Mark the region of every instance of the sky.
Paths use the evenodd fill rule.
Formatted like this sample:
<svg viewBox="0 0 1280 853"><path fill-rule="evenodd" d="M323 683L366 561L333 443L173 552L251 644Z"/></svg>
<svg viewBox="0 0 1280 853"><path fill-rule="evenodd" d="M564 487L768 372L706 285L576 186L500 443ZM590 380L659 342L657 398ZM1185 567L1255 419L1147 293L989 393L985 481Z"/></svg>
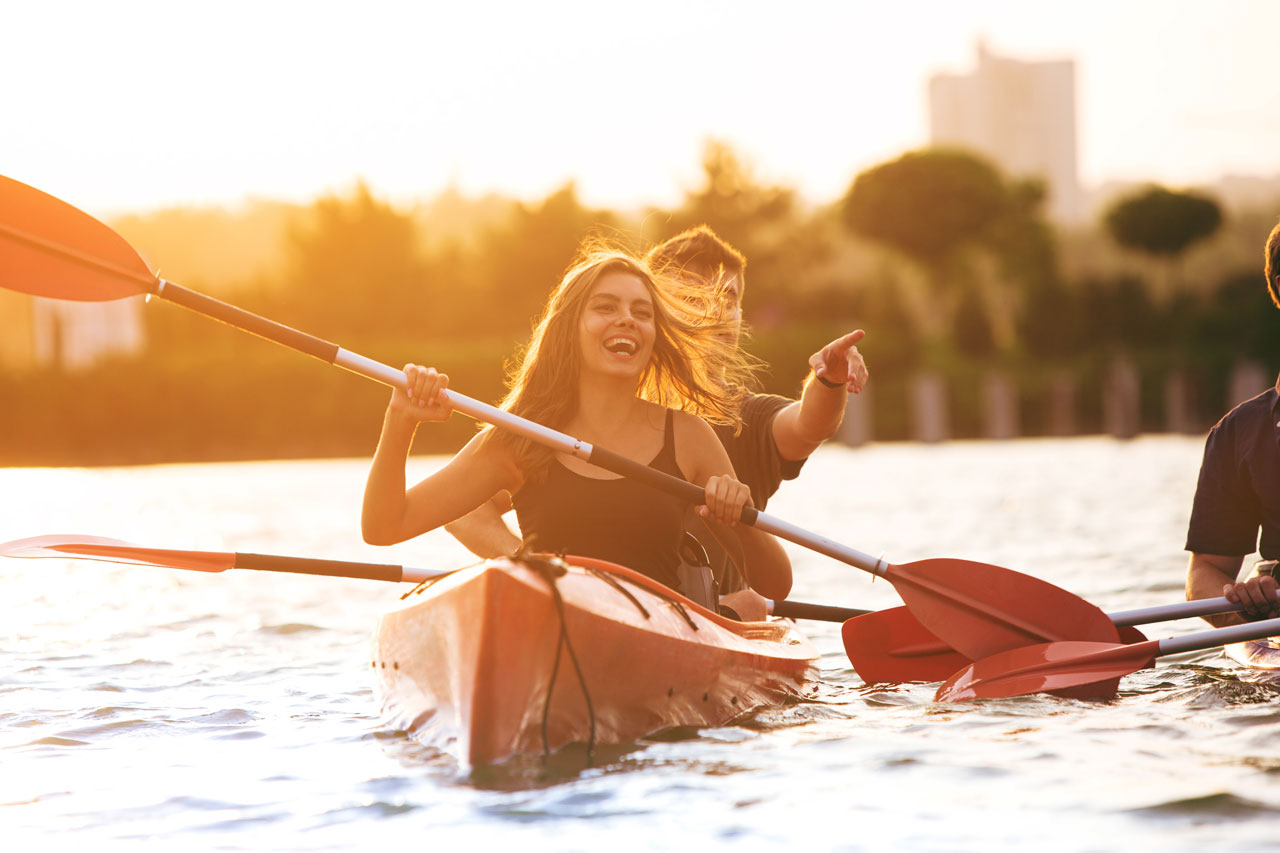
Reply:
<svg viewBox="0 0 1280 853"><path fill-rule="evenodd" d="M925 87L931 73L972 71L979 38L997 55L1026 60L1070 58L1076 60L1080 173L1085 188L1116 180L1153 180L1176 186L1213 182L1222 174L1280 175L1280 75L1275 74L1280 3L1267 0L1049 0L706 2L696 0L495 2L226 0L219 2L49 2L5 4L0 24L0 171L102 216L180 205L233 205L254 197L304 202L365 180L379 196L408 203L445 189L537 199L573 179L586 203L623 209L675 202L700 179L700 152L709 137L729 142L764 180L793 186L815 204L837 199L859 171L929 142Z"/></svg>

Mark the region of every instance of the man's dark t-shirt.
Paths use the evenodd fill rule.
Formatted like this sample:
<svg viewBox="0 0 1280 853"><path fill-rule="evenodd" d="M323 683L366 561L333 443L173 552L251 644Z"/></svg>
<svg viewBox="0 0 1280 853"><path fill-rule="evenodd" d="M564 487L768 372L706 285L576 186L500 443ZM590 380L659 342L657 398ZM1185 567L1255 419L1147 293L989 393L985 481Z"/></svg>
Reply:
<svg viewBox="0 0 1280 853"><path fill-rule="evenodd" d="M1264 560L1280 559L1280 390L1274 388L1239 405L1221 419L1208 435L1193 505L1185 549L1195 553L1229 556L1245 556L1257 549Z"/></svg>
<svg viewBox="0 0 1280 853"><path fill-rule="evenodd" d="M737 478L751 489L753 506L762 511L783 480L795 479L806 460L786 460L779 455L772 431L773 421L779 412L794 401L777 395L753 394L745 400L741 409L742 429L734 436L731 426L713 425L732 462ZM744 584L727 555L697 516L691 512L686 515L686 529L693 533L706 548L721 594L743 588Z"/></svg>

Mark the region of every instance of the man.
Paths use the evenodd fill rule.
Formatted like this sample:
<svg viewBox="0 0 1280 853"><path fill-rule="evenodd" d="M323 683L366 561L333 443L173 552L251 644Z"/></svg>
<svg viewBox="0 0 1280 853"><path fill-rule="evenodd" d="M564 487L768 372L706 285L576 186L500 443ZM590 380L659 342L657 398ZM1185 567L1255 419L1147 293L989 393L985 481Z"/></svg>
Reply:
<svg viewBox="0 0 1280 853"><path fill-rule="evenodd" d="M809 358L810 371L799 400L764 394L750 394L741 406L742 427L736 436L728 426L715 427L740 480L751 488L754 507L763 510L783 480L795 479L810 454L837 432L844 414L848 393L860 393L870 375L856 344L866 334L859 329L834 340ZM740 335L746 258L704 224L686 231L653 248L646 258L652 266L674 268L718 290L736 338ZM706 548L719 590L732 593L745 587L732 562L728 540L690 516L688 527ZM757 608L735 596L738 603L757 613Z"/></svg>
<svg viewBox="0 0 1280 853"><path fill-rule="evenodd" d="M1280 559L1280 379L1277 386L1235 407L1212 428L1207 440L1194 501L1186 545L1191 554L1185 591L1188 600L1223 596L1244 606L1242 612L1204 617L1217 627L1280 616L1280 604L1276 601L1277 582L1267 562L1259 564L1256 576L1242 582L1237 579L1245 556L1257 550L1264 562ZM1268 290L1274 304L1280 309L1280 222L1267 239L1265 251L1265 272Z"/></svg>
<svg viewBox="0 0 1280 853"><path fill-rule="evenodd" d="M856 344L866 333L859 329L834 340L809 357L810 371L799 400L764 394L750 394L742 406L742 429L736 436L729 427L715 427L728 452L738 478L751 489L753 506L762 510L783 480L795 478L812 452L839 430L849 393L861 393L870 375ZM720 293L725 314L732 322L735 338L740 334L746 258L704 225L683 232L652 249L646 258L653 267L677 270ZM721 602L747 619L765 618L763 599L744 591L745 584L734 567L735 540L723 530L711 530L690 513L687 525L705 549L720 592L734 593ZM492 557L513 553L521 541L500 519L510 508L510 497L505 494L445 528L478 556Z"/></svg>

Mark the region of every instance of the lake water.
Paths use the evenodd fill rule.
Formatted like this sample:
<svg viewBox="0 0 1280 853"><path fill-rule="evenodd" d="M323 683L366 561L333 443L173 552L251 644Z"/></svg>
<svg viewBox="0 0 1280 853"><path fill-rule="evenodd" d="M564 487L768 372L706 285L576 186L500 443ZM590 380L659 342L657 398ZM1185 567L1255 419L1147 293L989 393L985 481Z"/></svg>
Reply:
<svg viewBox="0 0 1280 853"><path fill-rule="evenodd" d="M929 685L864 686L848 664L836 624L801 623L822 654L819 699L758 714L742 724L605 751L592 768L575 752L472 774L379 723L367 667L369 632L402 590L378 583L240 572L219 575L61 560L0 560L0 839L7 850L371 850L464 843L552 850L729 848L967 850L1275 849L1280 832L1280 689L1209 651L1162 658L1158 667L1126 677L1114 702L1086 702L1040 696L952 705L934 703ZM1124 443L1102 438L824 448L769 506L776 517L897 562L942 555L985 561L1038 575L1111 611L1181 601L1186 558L1182 545L1202 447L1199 438L1153 437ZM388 550L364 546L357 529L365 459L100 469L0 469L0 541L58 532L107 536L156 547L240 551L458 567L474 560L441 531ZM789 544L796 570L794 599L872 608L897 603L889 584ZM1207 628L1191 620L1148 627L1153 638ZM441 460L415 457L410 475L425 474Z"/></svg>

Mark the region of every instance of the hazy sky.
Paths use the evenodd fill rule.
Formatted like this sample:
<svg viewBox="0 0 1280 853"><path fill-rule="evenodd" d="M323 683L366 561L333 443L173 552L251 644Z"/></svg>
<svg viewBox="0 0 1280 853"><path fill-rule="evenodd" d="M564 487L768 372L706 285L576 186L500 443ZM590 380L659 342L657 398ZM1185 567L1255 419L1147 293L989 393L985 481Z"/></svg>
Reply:
<svg viewBox="0 0 1280 853"><path fill-rule="evenodd" d="M934 71L971 71L979 37L999 56L1076 59L1081 180L1152 179L1179 185L1212 180L1224 173L1280 174L1280 78L1276 72L1280 3L1266 0L1158 0L814 2L700 2L696 0L452 2L174 2L49 2L6 3L0 21L0 171L101 214L183 203L233 203L248 196L304 201L364 177L379 194L402 200L431 195L450 183L467 193L490 191L536 199L573 177L588 203L617 206L672 202L697 181L702 143L709 135L732 142L763 178L796 185L813 202L837 198L859 170L927 142L926 79Z"/></svg>

